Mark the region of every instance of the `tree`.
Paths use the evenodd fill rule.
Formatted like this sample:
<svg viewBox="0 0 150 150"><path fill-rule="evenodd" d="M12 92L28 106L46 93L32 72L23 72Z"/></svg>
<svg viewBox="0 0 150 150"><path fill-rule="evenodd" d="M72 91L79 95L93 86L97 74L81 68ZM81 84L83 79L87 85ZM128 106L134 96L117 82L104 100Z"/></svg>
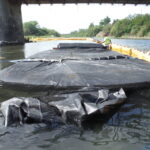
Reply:
<svg viewBox="0 0 150 150"><path fill-rule="evenodd" d="M31 21L24 23L23 27L24 29L24 34L30 36L28 35L41 36L47 35L52 36L59 37L60 35L57 31L48 29L46 28L40 28L39 24L35 21Z"/></svg>
<svg viewBox="0 0 150 150"><path fill-rule="evenodd" d="M37 22L35 21L32 21L24 23L24 25L23 26L25 35L38 35L38 30L39 26Z"/></svg>
<svg viewBox="0 0 150 150"><path fill-rule="evenodd" d="M110 33L110 32L112 25L111 24L107 24L107 25L103 27L103 32L106 33Z"/></svg>
<svg viewBox="0 0 150 150"><path fill-rule="evenodd" d="M111 20L107 15L107 17L101 20L99 24L100 26L104 26L110 23L111 21Z"/></svg>
<svg viewBox="0 0 150 150"><path fill-rule="evenodd" d="M119 20L114 23L111 29L111 31L110 31L113 36L120 37L124 35L129 34L131 31L132 26L131 25L131 21L128 19L121 19L123 20Z"/></svg>
<svg viewBox="0 0 150 150"><path fill-rule="evenodd" d="M111 35L115 37L128 36L140 36L138 37L146 36L150 36L150 15L148 14L142 15L137 14L135 15L131 15L123 19L118 19L113 21L113 23L109 23L111 22L111 19L108 17L105 18L100 21L99 25L94 25L92 22L87 29L80 29L80 30L70 34L78 36L86 36L91 37L96 36L99 32L103 33L109 32L110 34Z"/></svg>

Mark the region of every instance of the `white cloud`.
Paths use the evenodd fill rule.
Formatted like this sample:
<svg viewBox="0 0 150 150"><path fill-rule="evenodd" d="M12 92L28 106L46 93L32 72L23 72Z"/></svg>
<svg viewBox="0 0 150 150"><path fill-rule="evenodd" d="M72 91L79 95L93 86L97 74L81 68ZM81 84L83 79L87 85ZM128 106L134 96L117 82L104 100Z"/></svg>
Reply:
<svg viewBox="0 0 150 150"><path fill-rule="evenodd" d="M62 5L60 4L56 4L52 5L48 4L46 5L24 5L22 6L22 10L23 22L34 20L38 21L41 27L46 27L50 29L54 29L61 33L68 33L72 31L77 30L80 28L86 28L88 27L90 23L98 24L100 20L108 16L112 19L119 19L127 17L128 15L149 13L150 15L150 6L140 5L134 6L136 5L128 5L122 6L124 5L119 5L101 4L103 5L95 4L89 4L91 5L83 4L77 4L79 5L71 4Z"/></svg>

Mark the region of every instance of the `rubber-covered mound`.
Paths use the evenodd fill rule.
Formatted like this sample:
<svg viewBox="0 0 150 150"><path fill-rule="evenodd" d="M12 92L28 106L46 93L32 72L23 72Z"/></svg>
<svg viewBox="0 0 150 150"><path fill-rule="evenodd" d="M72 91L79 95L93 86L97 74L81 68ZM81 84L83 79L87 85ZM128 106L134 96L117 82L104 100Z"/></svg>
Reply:
<svg viewBox="0 0 150 150"><path fill-rule="evenodd" d="M15 64L1 71L0 72L0 80L7 83L16 84L52 87L58 88L79 87L107 87L111 88L115 87L138 87L150 85L150 64L144 61L136 59L132 59L124 55L119 54L119 53L107 50L103 48L92 48L90 47L85 49L79 48L72 48L51 50L36 54L29 58L25 60L21 60Z"/></svg>
<svg viewBox="0 0 150 150"><path fill-rule="evenodd" d="M117 60L107 60L91 61L83 60L85 61L79 60L65 60L61 62L57 61L51 62L20 62L13 65L5 69L0 72L0 80L4 81L4 82L24 84L31 85L42 85L58 87L76 87L99 86L97 87L114 86L122 87L133 84L136 86L142 83L150 83L150 65L145 62L137 60L123 59L119 59Z"/></svg>
<svg viewBox="0 0 150 150"><path fill-rule="evenodd" d="M57 48L61 49L74 48L102 48L104 47L100 44L94 43L59 43L57 47Z"/></svg>
<svg viewBox="0 0 150 150"><path fill-rule="evenodd" d="M116 52L115 52L100 48L97 49L91 48L87 49L64 49L50 50L39 53L34 55L29 58L32 59L42 59L40 60L44 59L49 60L56 59L54 60L70 59L91 60L91 59L96 60L102 60L113 59L126 58L127 56L120 54Z"/></svg>

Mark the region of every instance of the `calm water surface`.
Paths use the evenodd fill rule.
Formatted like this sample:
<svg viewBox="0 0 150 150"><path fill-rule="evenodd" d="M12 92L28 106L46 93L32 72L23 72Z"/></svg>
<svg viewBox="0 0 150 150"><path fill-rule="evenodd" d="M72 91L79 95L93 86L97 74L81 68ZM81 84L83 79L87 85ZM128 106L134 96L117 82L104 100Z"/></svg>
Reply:
<svg viewBox="0 0 150 150"><path fill-rule="evenodd" d="M128 39L112 39L112 43L115 43L123 46L127 46L133 48L143 51L146 51L144 52L149 51L150 51L150 40L149 39L147 40L142 40Z"/></svg>
<svg viewBox="0 0 150 150"><path fill-rule="evenodd" d="M143 89L136 91L134 91L128 95L127 103L105 124L97 124L90 129L86 130L82 130L76 127L70 126L62 126L57 128L53 128L47 127L43 124L26 125L17 127L13 127L5 128L2 123L4 122L1 118L0 123L0 150L46 150L84 150L146 150L150 150L150 89ZM51 42L30 43L20 46L0 47L0 69L2 69L12 64L13 64L13 60L23 59L41 51L48 50L57 45L58 41ZM22 88L12 87L4 85L0 85L0 101L3 101L13 97L18 97L23 96L27 97L32 96L42 96L51 95L55 94L61 91L55 91L40 89ZM130 46L132 47L137 46L138 50L140 46L146 51L150 50L150 40L113 40L114 43L121 44Z"/></svg>

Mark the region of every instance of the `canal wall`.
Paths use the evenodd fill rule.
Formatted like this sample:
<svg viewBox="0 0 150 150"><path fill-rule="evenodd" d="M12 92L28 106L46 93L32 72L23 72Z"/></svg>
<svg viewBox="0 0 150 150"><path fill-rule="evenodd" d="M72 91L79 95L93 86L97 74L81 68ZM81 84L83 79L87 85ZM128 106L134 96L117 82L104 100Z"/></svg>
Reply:
<svg viewBox="0 0 150 150"><path fill-rule="evenodd" d="M15 44L22 44L24 43L24 39L22 23L21 7L21 3L20 1L16 1L14 2L11 0L0 0L0 45Z"/></svg>

